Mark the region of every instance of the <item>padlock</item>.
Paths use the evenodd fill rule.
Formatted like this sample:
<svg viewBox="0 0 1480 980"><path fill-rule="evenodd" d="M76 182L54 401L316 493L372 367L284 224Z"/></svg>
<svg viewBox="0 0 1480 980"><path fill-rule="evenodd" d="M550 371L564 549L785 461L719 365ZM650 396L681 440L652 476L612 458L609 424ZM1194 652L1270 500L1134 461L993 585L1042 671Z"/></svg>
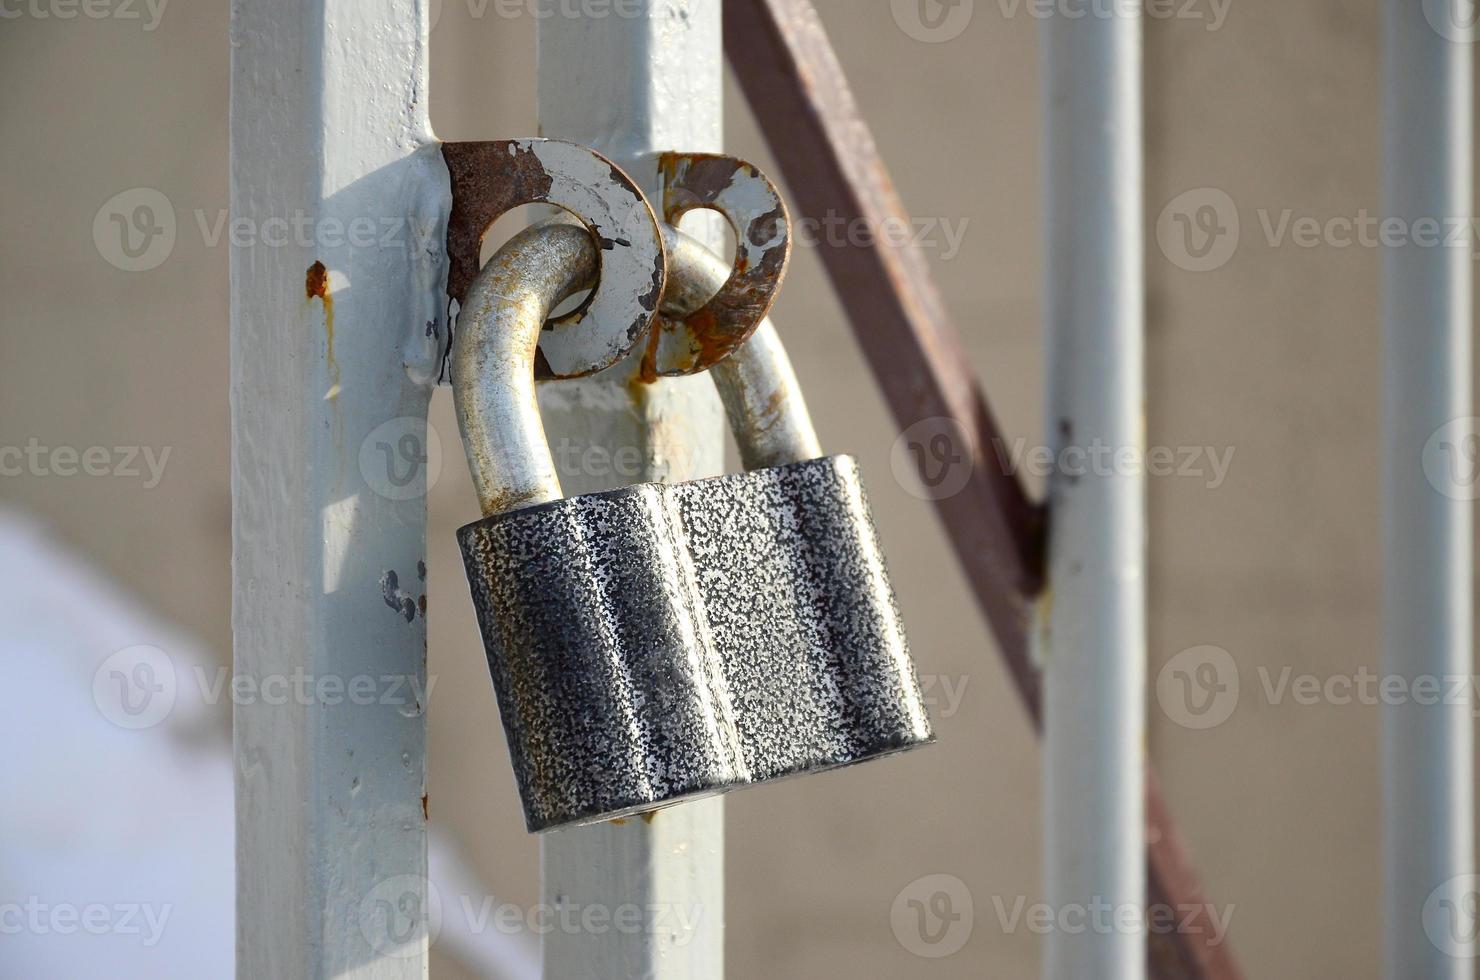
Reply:
<svg viewBox="0 0 1480 980"><path fill-rule="evenodd" d="M458 533L528 828L533 832L617 818L775 778L832 769L915 747L934 740L854 459L823 456L774 328L767 322L728 359L712 368L748 471L674 485L647 484L563 499L535 400L534 355L548 310L596 278L596 249L582 228L547 223L516 236L488 263L469 291L454 346L452 374L460 424L485 517ZM730 274L728 265L677 231L666 230L670 300L695 306Z"/></svg>

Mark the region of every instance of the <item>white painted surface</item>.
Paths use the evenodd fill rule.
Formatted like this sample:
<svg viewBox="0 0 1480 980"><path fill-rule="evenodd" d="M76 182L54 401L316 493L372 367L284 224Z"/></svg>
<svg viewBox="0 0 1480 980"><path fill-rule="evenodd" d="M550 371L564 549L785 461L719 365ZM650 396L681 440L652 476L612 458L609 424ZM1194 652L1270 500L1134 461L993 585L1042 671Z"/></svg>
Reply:
<svg viewBox="0 0 1480 980"><path fill-rule="evenodd" d="M1471 251L1467 235L1462 247L1424 247L1413 243L1384 249L1384 673L1405 679L1409 691L1418 678L1466 678L1472 675L1472 505L1476 460L1471 423ZM1474 976L1476 891L1473 839L1473 722L1469 701L1421 704L1416 697L1383 707L1385 976L1390 979L1468 980ZM1472 45L1451 17L1465 5L1391 0L1384 4L1384 109L1385 159L1383 212L1418 233L1417 219L1436 219L1444 227L1469 227L1472 210Z"/></svg>
<svg viewBox="0 0 1480 980"><path fill-rule="evenodd" d="M436 352L426 327L442 315L448 180L426 118L426 7L423 0L235 0L232 12L232 216L258 230L253 247L234 247L231 259L235 670L259 683L300 673L337 683L396 677L425 691L425 620L414 606L424 588L417 571L425 556L425 467L397 455L423 432ZM261 698L235 710L239 977L425 977L426 931L417 927L426 891L425 704L312 696L274 705ZM308 296L305 277L316 261L329 271L328 297ZM268 222L304 223L305 237ZM387 939L385 909L391 912L398 934Z"/></svg>
<svg viewBox="0 0 1480 980"><path fill-rule="evenodd" d="M1144 786L1146 488L1143 473L1112 467L1078 476L1058 472L1050 482L1049 589L1041 607L1039 651L1044 670L1045 900L1063 915L1105 903L1116 909L1139 910L1145 901ZM1139 14L1103 17L1048 17L1041 28L1046 94L1048 423L1056 460L1067 447L1112 446L1144 451L1141 27ZM1046 936L1044 975L1052 980L1134 980L1146 974L1143 924L1132 928L1057 930Z"/></svg>
<svg viewBox="0 0 1480 980"><path fill-rule="evenodd" d="M652 195L657 187L651 156L666 150L721 150L722 66L719 0L653 0L642 17L547 18L539 24L539 111L542 135L585 143L615 159ZM663 810L651 819L556 832L541 838L544 901L615 911L626 904L667 908L664 928L638 932L611 930L546 936L544 947L546 979L715 980L723 975L723 801L716 799ZM616 479L680 481L718 473L723 463L723 413L709 378L661 381L635 403L620 380L547 384L541 398L549 438L579 451L556 455L579 461L586 446L602 446L637 463ZM566 470L560 475L567 495L606 488L610 478Z"/></svg>

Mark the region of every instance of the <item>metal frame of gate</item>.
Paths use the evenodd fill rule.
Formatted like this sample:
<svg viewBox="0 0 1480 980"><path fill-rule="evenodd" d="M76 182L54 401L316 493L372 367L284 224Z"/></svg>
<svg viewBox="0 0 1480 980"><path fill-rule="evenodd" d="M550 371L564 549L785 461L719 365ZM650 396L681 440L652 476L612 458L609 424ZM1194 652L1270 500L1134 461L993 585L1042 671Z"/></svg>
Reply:
<svg viewBox="0 0 1480 980"><path fill-rule="evenodd" d="M232 211L257 220L299 212L344 227L400 223L412 230L408 248L300 247L232 252L232 354L235 668L242 674L396 675L425 682L425 487L371 493L361 472L361 447L377 437L422 436L447 334L445 235L452 190L427 114L428 0L233 0ZM976 466L965 490L936 504L1032 721L1044 730L1048 901L1207 905L1144 755L1145 483L1138 474L1052 483L1046 509L1035 505L992 450L998 430L921 256L882 239L870 246L824 250L826 267L900 427L931 418L952 418ZM239 976L412 977L427 974L426 942L381 949L358 923L367 903L407 899L426 908L426 720L421 712L355 710L354 704L250 705L236 710ZM549 18L540 25L539 109L543 134L591 144L643 179L655 151L721 149L721 42L777 157L799 214L881 222L905 216L810 0L649 0L645 0L645 17ZM1044 30L1050 443L1144 447L1140 17L1133 9L1116 17L1048 18ZM1468 252L1387 252L1388 649L1394 673L1469 671L1469 510L1400 477L1430 432L1470 413ZM599 904L677 902L705 908L699 934L678 953L658 935L553 935L544 946L546 977L720 978L723 971L723 802L665 810L654 819L553 834L541 843L545 900ZM1427 712L1390 709L1387 730L1388 976L1471 977L1470 963L1435 956L1412 902L1472 868L1469 711ZM1418 1L1387 0L1387 203L1402 214L1468 214L1470 155L1470 48L1426 32ZM705 380L664 382L637 399L596 379L547 391L543 411L554 438L638 450L646 479L682 480L718 471L722 414ZM1050 937L1044 975L1055 978L1240 977L1229 948L1189 932L1149 936L1141 929ZM568 492L592 489L566 473Z"/></svg>

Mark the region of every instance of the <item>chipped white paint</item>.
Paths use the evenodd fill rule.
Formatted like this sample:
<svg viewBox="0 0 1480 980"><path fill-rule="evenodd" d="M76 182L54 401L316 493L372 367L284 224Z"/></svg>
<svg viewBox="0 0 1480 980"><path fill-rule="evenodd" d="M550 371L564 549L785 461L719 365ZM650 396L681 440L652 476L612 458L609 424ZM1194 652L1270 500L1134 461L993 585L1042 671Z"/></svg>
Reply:
<svg viewBox="0 0 1480 980"><path fill-rule="evenodd" d="M258 223L308 214L324 233L315 244L234 248L231 255L235 670L257 682L306 676L348 686L357 678L402 678L404 690L425 691L425 621L420 611L391 608L382 585L393 572L401 588L424 593L425 467L416 455L381 458L372 434L386 426L421 439L438 356L449 180L426 119L427 10L423 0L235 0L232 5L232 208L235 219ZM418 978L427 976L427 936L417 914L426 901L425 700L309 697L244 702L235 709L238 977ZM375 466L395 466L408 484L389 486ZM364 236L328 233L333 229L374 228L368 248ZM386 444L399 453L409 444L392 437Z"/></svg>
<svg viewBox="0 0 1480 980"><path fill-rule="evenodd" d="M549 17L539 23L539 115L544 135L586 143L615 160L652 194L657 193L656 154L669 150L720 151L722 75L720 0L652 0L641 17ZM630 980L719 980L723 975L723 801L715 799L665 809L652 818L551 833L541 838L544 901L565 906L617 908L626 904L657 905L673 911L658 930L577 934L551 933L544 942L546 980L597 977ZM676 481L718 473L723 463L723 414L709 377L662 380L633 401L626 386L606 381L545 384L541 402L550 439L577 449L567 457L579 461L588 446L601 446L609 453L634 448L640 467L612 476L566 471L561 474L566 493L585 492L643 479Z"/></svg>
<svg viewBox="0 0 1480 980"><path fill-rule="evenodd" d="M611 366L630 348L636 323L646 324L652 317L654 298L638 287L651 283L652 290L661 296L661 282L652 282L662 249L656 216L644 196L615 172L604 158L590 152L588 147L559 140L519 140L509 147L511 154L523 148L532 152L550 178L547 200L573 215L597 240L614 244L598 253L601 275L590 298L578 312L558 318L540 340L540 347L555 376L583 376Z"/></svg>

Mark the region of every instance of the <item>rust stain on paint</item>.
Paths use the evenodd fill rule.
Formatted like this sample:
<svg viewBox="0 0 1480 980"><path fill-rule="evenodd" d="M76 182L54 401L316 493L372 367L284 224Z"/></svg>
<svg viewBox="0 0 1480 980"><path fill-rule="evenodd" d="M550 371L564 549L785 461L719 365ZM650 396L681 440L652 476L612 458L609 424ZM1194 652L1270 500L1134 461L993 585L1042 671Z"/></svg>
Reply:
<svg viewBox="0 0 1480 980"><path fill-rule="evenodd" d="M340 392L340 372L335 356L335 320L333 299L329 286L329 273L322 261L316 261L307 269L305 289L307 297L311 301L316 298L322 301L325 318L326 348L326 359L331 379L331 386L325 396L326 400L336 400Z"/></svg>

